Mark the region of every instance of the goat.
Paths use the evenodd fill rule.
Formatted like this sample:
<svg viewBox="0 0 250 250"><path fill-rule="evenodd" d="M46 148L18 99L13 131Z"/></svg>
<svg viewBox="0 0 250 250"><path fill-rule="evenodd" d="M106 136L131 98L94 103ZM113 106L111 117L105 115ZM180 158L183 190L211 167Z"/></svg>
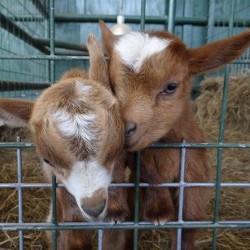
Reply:
<svg viewBox="0 0 250 250"><path fill-rule="evenodd" d="M46 89L35 102L11 99L0 99L0 124L15 127L28 126L32 133L38 154L42 160L43 172L47 180L51 180L51 171L55 173L58 183L63 183L66 188L57 188L57 222L68 222L105 220L120 221L124 219L128 210L127 207L125 190L121 188L109 188L110 182L124 182L124 127L121 117L118 102L110 90L108 73L104 55L95 37L91 34L86 42L90 55L90 68L88 73L78 69L73 69L65 73L59 82ZM76 230L64 230L57 233L58 249L91 249L91 232ZM111 230L104 235L105 243L104 249L112 249L112 244L119 245ZM51 220L51 211L47 221ZM51 234L47 234L49 242ZM109 237L114 238L109 241Z"/></svg>
<svg viewBox="0 0 250 250"><path fill-rule="evenodd" d="M109 75L112 88L121 105L121 111L125 126L125 141L126 149L131 152L141 150L141 181L153 184L169 182L178 182L180 178L180 149L147 149L146 147L154 142L161 141L167 143L179 143L184 140L189 143L200 143L205 142L202 130L198 126L195 120L192 102L190 97L192 78L197 74L216 69L230 62L240 56L250 46L250 31L194 49L188 49L182 41L172 34L166 31L144 32L131 32L119 37L114 36L103 21L99 22L102 32L104 49L109 57ZM179 192L177 188L162 188L151 187L141 189L141 199L140 204L141 220L147 220L152 221L156 224L164 224L177 218L178 212L178 202ZM204 187L187 187L184 192L184 208L183 215L185 221L198 221L204 218L206 205L209 199L209 190ZM206 151L203 147L199 149L187 149L185 182L209 182L209 168L207 164ZM182 236L182 249L195 249L195 229L184 229ZM176 249L176 230L174 230L172 241L172 249ZM130 169L135 168L134 164L130 162Z"/></svg>

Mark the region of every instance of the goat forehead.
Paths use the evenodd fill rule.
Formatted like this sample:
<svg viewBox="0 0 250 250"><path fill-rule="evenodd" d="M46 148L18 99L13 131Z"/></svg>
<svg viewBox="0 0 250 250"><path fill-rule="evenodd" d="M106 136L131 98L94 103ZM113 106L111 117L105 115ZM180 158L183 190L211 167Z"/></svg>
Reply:
<svg viewBox="0 0 250 250"><path fill-rule="evenodd" d="M120 57L123 63L128 66L132 68L137 73L140 71L141 67L145 61L147 59L153 55L162 51L167 48L171 41L170 39L162 38L154 36L150 36L149 34L145 33L135 32L131 32L121 37L116 43L114 48Z"/></svg>
<svg viewBox="0 0 250 250"><path fill-rule="evenodd" d="M93 128L93 124L96 118L96 113L72 114L62 109L57 111L53 114L53 116L57 123L57 125L61 133L66 137L70 137L77 138L79 137L86 141L90 143L91 141L95 140L95 132Z"/></svg>

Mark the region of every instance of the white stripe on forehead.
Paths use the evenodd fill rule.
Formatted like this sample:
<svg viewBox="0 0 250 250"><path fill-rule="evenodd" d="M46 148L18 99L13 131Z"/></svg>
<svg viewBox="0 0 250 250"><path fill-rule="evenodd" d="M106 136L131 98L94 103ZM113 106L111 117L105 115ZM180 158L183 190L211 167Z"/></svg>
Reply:
<svg viewBox="0 0 250 250"><path fill-rule="evenodd" d="M61 181L65 184L68 191L75 197L77 202L80 206L81 199L86 198L91 198L97 189L102 189L107 190L112 178L111 173L103 166L96 161L92 161L86 162L82 161L78 161L72 166L72 170L68 178Z"/></svg>
<svg viewBox="0 0 250 250"><path fill-rule="evenodd" d="M121 58L124 64L132 68L136 72L138 73L145 60L155 54L160 52L166 48L170 44L171 40L157 37L153 37L146 33L135 32L131 32L123 36L119 39L115 45L115 50Z"/></svg>
<svg viewBox="0 0 250 250"><path fill-rule="evenodd" d="M81 93L82 95L82 93L89 94L91 92L92 88L90 85L88 85L85 83L81 81L77 80L76 83L76 87L77 93Z"/></svg>
<svg viewBox="0 0 250 250"><path fill-rule="evenodd" d="M73 114L73 115L64 110L58 110L58 111L53 114L53 115L56 120L58 124L58 127L63 134L64 135L68 137L80 137L85 140L86 143L93 141L95 138L95 134L91 126L96 117L96 115L92 113L86 114Z"/></svg>

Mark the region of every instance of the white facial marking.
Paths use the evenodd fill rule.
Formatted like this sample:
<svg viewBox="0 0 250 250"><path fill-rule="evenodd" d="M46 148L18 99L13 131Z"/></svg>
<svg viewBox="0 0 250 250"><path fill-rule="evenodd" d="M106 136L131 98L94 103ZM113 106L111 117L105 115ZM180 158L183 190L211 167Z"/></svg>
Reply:
<svg viewBox="0 0 250 250"><path fill-rule="evenodd" d="M115 50L121 58L124 64L133 68L135 72L139 72L141 67L146 59L152 56L153 54L161 52L163 50L170 44L171 40L155 37L151 37L149 34L137 32L131 32L121 37L115 45Z"/></svg>
<svg viewBox="0 0 250 250"><path fill-rule="evenodd" d="M91 161L87 162L83 161L77 161L72 168L70 176L66 179L62 180L65 185L67 189L75 198L79 207L81 207L81 200L85 198L91 198L95 192L99 189L104 188L102 189L107 190L112 179L111 173L106 170L104 166L100 165L97 161Z"/></svg>
<svg viewBox="0 0 250 250"><path fill-rule="evenodd" d="M76 88L77 92L89 94L92 89L93 88L89 85L83 83L85 82L77 81L76 82Z"/></svg>
<svg viewBox="0 0 250 250"><path fill-rule="evenodd" d="M63 134L68 137L81 137L87 143L89 143L95 139L95 134L93 130L92 128L91 130L91 124L95 119L96 118L95 114L71 114L63 110L56 111L53 116L56 120L58 124L58 127Z"/></svg>

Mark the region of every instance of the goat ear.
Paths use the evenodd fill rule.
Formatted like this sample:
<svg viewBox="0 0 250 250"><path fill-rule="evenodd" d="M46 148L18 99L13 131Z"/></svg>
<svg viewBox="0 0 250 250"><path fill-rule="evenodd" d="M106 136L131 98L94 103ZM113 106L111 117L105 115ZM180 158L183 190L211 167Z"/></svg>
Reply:
<svg viewBox="0 0 250 250"><path fill-rule="evenodd" d="M115 35L111 32L111 31L106 25L104 21L100 20L99 23L100 29L101 27L102 35L102 39L105 51L108 55L109 56L111 55L114 43L116 39Z"/></svg>
<svg viewBox="0 0 250 250"><path fill-rule="evenodd" d="M26 127L28 126L28 122L31 116L32 110L35 102L19 100L11 99L0 99L0 126L5 125L12 127Z"/></svg>
<svg viewBox="0 0 250 250"><path fill-rule="evenodd" d="M107 87L110 88L109 79L108 68L105 59L103 51L98 42L96 38L93 34L90 34L87 39L87 46L89 53L90 66L89 71L89 79L91 79L99 82L103 84Z"/></svg>
<svg viewBox="0 0 250 250"><path fill-rule="evenodd" d="M235 36L218 41L201 47L196 49L189 49L190 66L189 64L191 74L195 75L204 72L216 69L230 62L238 57L243 54L246 49L250 46L250 30Z"/></svg>

